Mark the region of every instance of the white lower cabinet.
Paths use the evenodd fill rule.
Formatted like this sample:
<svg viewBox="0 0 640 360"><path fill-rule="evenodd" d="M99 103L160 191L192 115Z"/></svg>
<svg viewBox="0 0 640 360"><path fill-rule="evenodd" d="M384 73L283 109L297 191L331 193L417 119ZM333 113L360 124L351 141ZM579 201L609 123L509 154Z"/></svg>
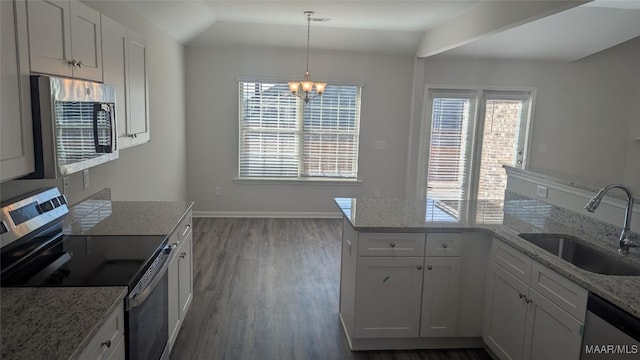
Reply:
<svg viewBox="0 0 640 360"><path fill-rule="evenodd" d="M183 220L171 236L169 242L174 247L168 270L169 295L168 300L169 314L169 338L168 345L170 351L173 346L190 305L193 295L192 247L191 214L190 212Z"/></svg>
<svg viewBox="0 0 640 360"><path fill-rule="evenodd" d="M421 337L450 337L456 335L459 293L460 291L460 277L461 261L460 257L425 257L425 267L422 291L423 291L420 333Z"/></svg>
<svg viewBox="0 0 640 360"><path fill-rule="evenodd" d="M344 218L343 227L340 295L340 318L352 350L426 348L457 348L482 346L481 330L486 259L489 251L489 237L482 234L466 233L380 233L358 232ZM468 271L468 275L463 275L463 270ZM467 242L466 237L475 238Z"/></svg>
<svg viewBox="0 0 640 360"><path fill-rule="evenodd" d="M354 337L365 338L398 337L417 337L419 332L420 316L421 293L423 274L423 257L363 257L358 260L357 268L355 297L356 301Z"/></svg>
<svg viewBox="0 0 640 360"><path fill-rule="evenodd" d="M528 292L528 286L507 272L498 265L492 262L488 277L487 300L488 315L484 319L485 334L484 340L493 352L501 359L521 359L524 340L527 305L524 295Z"/></svg>
<svg viewBox="0 0 640 360"><path fill-rule="evenodd" d="M587 291L558 274L535 262L526 256L498 240L494 239L492 252L493 256L489 269L487 278L486 301L483 336L486 344L500 359L527 359L543 360L550 359L577 360L580 356L583 329L586 312ZM525 284L519 277L524 273L532 274ZM509 254L509 256L495 256ZM511 259L505 262L504 258Z"/></svg>
<svg viewBox="0 0 640 360"><path fill-rule="evenodd" d="M115 309L98 331L87 347L81 352L79 358L80 360L121 359L125 359L124 334L124 304L122 301L119 306Z"/></svg>

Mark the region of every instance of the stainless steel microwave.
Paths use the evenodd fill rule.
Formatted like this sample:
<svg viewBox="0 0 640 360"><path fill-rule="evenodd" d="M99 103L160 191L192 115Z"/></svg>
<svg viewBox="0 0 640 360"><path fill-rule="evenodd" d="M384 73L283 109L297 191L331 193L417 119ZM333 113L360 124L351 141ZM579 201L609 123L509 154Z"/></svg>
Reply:
<svg viewBox="0 0 640 360"><path fill-rule="evenodd" d="M48 76L31 76L31 91L36 171L26 178L56 178L68 175L119 158L117 139L115 112L115 86L88 81Z"/></svg>

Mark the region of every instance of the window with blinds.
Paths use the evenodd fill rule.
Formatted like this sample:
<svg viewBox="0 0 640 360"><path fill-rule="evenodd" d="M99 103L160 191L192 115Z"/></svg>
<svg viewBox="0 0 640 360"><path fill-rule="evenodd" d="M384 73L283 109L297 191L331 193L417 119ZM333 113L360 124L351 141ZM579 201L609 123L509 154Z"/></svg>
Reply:
<svg viewBox="0 0 640 360"><path fill-rule="evenodd" d="M441 97L436 95L432 101L431 135L427 171L427 198L438 200L461 200L465 198L467 170L469 158L468 142L472 104L472 98L454 97L445 95Z"/></svg>
<svg viewBox="0 0 640 360"><path fill-rule="evenodd" d="M239 178L280 178L299 179L322 178L357 179L357 174L360 108L360 86L328 85L323 95L312 99L307 103L290 94L287 83L240 82L239 87L240 110L239 129Z"/></svg>
<svg viewBox="0 0 640 360"><path fill-rule="evenodd" d="M426 177L426 191L427 203L433 203L433 207L456 219L475 217L476 221L483 223L501 223L503 215L503 203L507 177L502 165L521 167L523 163L531 93L518 91L448 90L435 89L430 91L431 109L430 137Z"/></svg>

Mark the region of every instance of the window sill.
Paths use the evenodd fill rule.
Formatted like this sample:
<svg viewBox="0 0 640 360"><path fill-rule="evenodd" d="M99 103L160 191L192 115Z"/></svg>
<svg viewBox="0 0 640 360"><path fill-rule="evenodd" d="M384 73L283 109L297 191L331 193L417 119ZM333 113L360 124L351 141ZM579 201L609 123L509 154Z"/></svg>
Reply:
<svg viewBox="0 0 640 360"><path fill-rule="evenodd" d="M233 183L244 184L291 184L320 185L358 185L362 184L362 180L358 179L334 179L330 178L324 179L319 179L315 178L311 179L290 179L268 178L234 178Z"/></svg>

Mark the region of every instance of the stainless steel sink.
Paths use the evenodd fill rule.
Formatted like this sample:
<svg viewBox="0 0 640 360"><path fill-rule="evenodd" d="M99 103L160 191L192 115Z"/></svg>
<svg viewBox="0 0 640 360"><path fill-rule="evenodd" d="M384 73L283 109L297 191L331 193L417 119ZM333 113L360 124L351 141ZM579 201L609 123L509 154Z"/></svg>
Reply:
<svg viewBox="0 0 640 360"><path fill-rule="evenodd" d="M518 234L523 239L547 251L584 270L599 274L625 276L640 276L640 267L627 263L622 258L617 255L600 250L585 244L585 241L571 235L555 234L531 233Z"/></svg>

